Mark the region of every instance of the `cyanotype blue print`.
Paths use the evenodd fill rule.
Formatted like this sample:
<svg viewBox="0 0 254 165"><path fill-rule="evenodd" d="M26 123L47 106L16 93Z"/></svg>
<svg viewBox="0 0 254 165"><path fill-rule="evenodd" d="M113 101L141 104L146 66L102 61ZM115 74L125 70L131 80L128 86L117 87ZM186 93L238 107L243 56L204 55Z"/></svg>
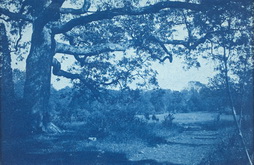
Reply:
<svg viewBox="0 0 254 165"><path fill-rule="evenodd" d="M252 0L1 0L0 4L1 102L1 164L8 165L150 165L253 165L253 4Z"/></svg>

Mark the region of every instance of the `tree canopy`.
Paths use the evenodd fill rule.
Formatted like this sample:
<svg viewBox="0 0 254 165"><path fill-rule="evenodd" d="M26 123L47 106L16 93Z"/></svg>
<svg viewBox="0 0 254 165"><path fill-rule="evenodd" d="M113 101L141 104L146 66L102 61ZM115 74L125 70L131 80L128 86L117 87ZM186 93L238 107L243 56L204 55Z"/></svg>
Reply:
<svg viewBox="0 0 254 165"><path fill-rule="evenodd" d="M150 61L155 60L162 62L166 60L172 62L174 56L182 56L192 66L201 66L197 60L198 53L194 51L197 49L219 49L216 43L227 45L227 47L239 47L248 45L246 38L250 38L251 24L251 12L252 6L251 1L247 0L241 1L211 1L207 0L197 1L130 1L126 0L118 1L91 1L87 0L81 1L66 1L62 0L52 1L38 1L34 2L30 0L18 1L14 1L4 0L1 5L1 18L10 28L10 36L15 37L12 44L12 49L16 48L18 56L22 59L22 52L30 47L33 48L33 39L37 41L39 37L35 32L43 29L47 29L53 39L52 43L53 55L60 54L67 56L70 55L75 58L77 66L71 67L68 72L61 69L61 65L57 59L53 60L52 64L54 67L53 72L55 75L62 76L72 79L79 79L87 88L95 89L101 86L113 85L121 86L125 86L134 80L138 77L143 79L138 84L143 85L147 82L156 84L154 77L156 73L150 66ZM29 28L33 31L32 40L27 42L21 42L23 35ZM182 32L184 35L177 37Z"/></svg>

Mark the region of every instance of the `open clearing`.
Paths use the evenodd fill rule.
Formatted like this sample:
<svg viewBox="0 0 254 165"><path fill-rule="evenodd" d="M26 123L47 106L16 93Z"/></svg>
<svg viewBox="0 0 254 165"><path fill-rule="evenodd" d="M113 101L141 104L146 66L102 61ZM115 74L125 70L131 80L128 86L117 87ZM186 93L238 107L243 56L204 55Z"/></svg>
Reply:
<svg viewBox="0 0 254 165"><path fill-rule="evenodd" d="M193 165L199 164L202 159L214 151L217 144L221 142L221 132L224 132L229 126L222 128L218 127L219 123L216 121L217 113L199 112L195 113L180 113L174 115L175 119L173 120L177 129L171 128L156 129L158 124L164 119L165 114L161 114L156 116L159 120L158 123L148 121L155 129L153 129L154 133L163 138L164 142L159 142L152 145L148 145L141 140L133 139L128 139L118 142L111 139L98 139L94 141L89 141L66 132L60 135L51 134L37 136L26 140L30 146L28 150L24 151L20 149L16 148L14 153L10 151L11 146L21 146L27 144L16 140L9 143L4 143L5 148L8 161L11 161L7 164L27 164L42 164L40 162L45 162L43 164L63 164L69 165L73 164L77 165L96 164L170 164ZM232 118L228 115L221 115L221 123L226 122L232 123Z"/></svg>
<svg viewBox="0 0 254 165"><path fill-rule="evenodd" d="M165 143L152 146L141 145L137 143L131 144L133 143L122 145L124 144L114 144L114 147L110 147L110 151L120 152L125 153L130 160L155 160L159 162L170 162L174 164L179 164L192 165L199 164L201 160L207 156L214 151L218 144L222 140L220 136L222 131L224 132L227 129L214 128L216 123L218 127L216 121L218 113L200 112L193 112L191 113L179 113L174 115L175 119L174 118L173 123L181 126L182 130L177 133L173 131L162 129L164 130L159 130L156 133L166 139ZM220 122L233 122L233 117L229 115L222 114L220 117ZM163 121L166 114L155 115L160 120L158 121ZM105 150L109 148L106 147L102 144L97 146ZM156 121L149 120L150 124L151 123ZM107 146L112 146L112 143Z"/></svg>

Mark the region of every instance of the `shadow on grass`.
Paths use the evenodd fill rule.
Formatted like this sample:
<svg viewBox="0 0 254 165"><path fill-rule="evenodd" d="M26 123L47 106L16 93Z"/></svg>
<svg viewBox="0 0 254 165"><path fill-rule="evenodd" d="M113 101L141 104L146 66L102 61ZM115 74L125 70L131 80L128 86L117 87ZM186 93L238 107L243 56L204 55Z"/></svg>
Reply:
<svg viewBox="0 0 254 165"><path fill-rule="evenodd" d="M21 140L11 145L6 144L2 151L2 158L1 163L4 165L177 165L170 162L158 162L154 160L148 160L132 161L127 158L125 154L104 151L100 151L95 148L85 148L81 151L68 151L68 147L61 150L52 152L52 149L49 144L44 141L43 143L41 142L32 141L26 142Z"/></svg>
<svg viewBox="0 0 254 165"><path fill-rule="evenodd" d="M3 162L4 165L59 165L140 165L144 164L149 165L177 165L172 163L166 162L158 162L154 160L150 160L132 161L128 160L124 154L108 152L91 151L73 152L65 152L49 153L45 154L41 153L40 154L36 153L27 153L21 152L15 151L17 152L8 152L4 153Z"/></svg>

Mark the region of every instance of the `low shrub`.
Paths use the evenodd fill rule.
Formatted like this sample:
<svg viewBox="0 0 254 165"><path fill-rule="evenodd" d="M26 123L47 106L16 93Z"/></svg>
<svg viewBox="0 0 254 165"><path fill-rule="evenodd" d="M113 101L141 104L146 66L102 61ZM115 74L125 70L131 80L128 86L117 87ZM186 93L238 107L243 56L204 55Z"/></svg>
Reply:
<svg viewBox="0 0 254 165"><path fill-rule="evenodd" d="M82 127L78 129L77 134L88 137L97 137L98 139L109 138L115 141L125 141L135 139L141 139L145 141L149 141L154 136L151 130L151 129L150 125L146 122L135 117L135 113L133 109L127 109L129 108L123 109L114 109L116 108L110 109L108 108L107 110L99 109L92 111L94 112L86 113L89 115L85 117L84 125L82 125Z"/></svg>
<svg viewBox="0 0 254 165"><path fill-rule="evenodd" d="M168 115L164 117L164 121L162 123L163 126L168 127L172 127L173 123L173 121L175 118L173 114L174 113L169 113Z"/></svg>

